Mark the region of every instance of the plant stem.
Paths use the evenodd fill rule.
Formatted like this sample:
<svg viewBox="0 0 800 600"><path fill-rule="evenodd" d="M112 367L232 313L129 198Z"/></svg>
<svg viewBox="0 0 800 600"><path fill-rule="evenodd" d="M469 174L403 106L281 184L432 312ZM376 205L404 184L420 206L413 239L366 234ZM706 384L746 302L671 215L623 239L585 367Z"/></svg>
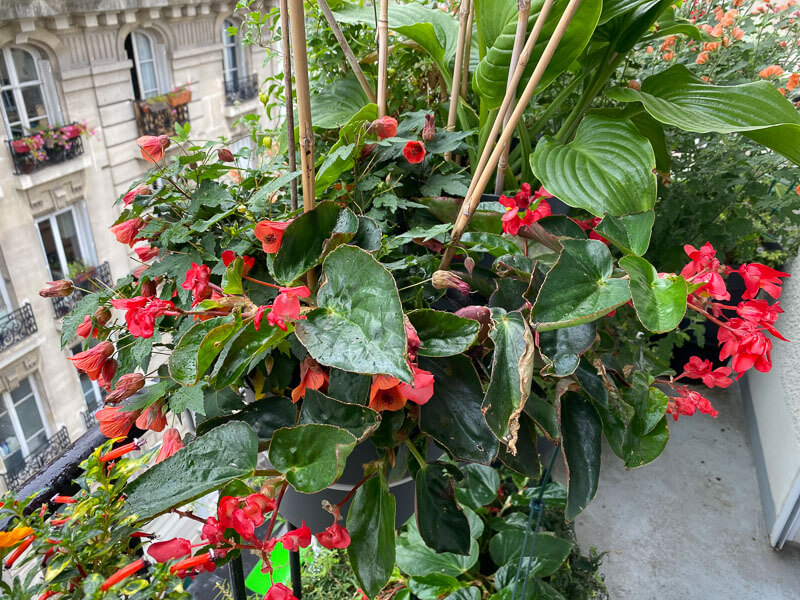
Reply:
<svg viewBox="0 0 800 600"><path fill-rule="evenodd" d="M190 511L182 511L178 509L172 509L171 513L172 512L178 515L179 517L188 518L201 523L205 524L206 522L205 520L195 515Z"/></svg>
<svg viewBox="0 0 800 600"><path fill-rule="evenodd" d="M561 106L589 74L589 70L585 70L575 76L556 96L549 105L534 122L533 126L528 131L531 139L535 138L547 125L547 124Z"/></svg>
<svg viewBox="0 0 800 600"><path fill-rule="evenodd" d="M427 462L422 456L413 443L410 439L406 438L405 443L411 453L417 461L420 466L420 468L424 468Z"/></svg>
<svg viewBox="0 0 800 600"><path fill-rule="evenodd" d="M280 290L281 286L262 281L243 274L242 278L246 280L263 286L269 287Z"/></svg>
<svg viewBox="0 0 800 600"><path fill-rule="evenodd" d="M461 84L461 96L466 100L468 89L469 73L471 49L473 25L475 10L474 0L471 4L471 9L467 23L464 53L463 70Z"/></svg>
<svg viewBox="0 0 800 600"><path fill-rule="evenodd" d="M347 494L341 501L336 504L337 507L340 508L347 502L364 483L376 475L374 472L370 474L363 477Z"/></svg>
<svg viewBox="0 0 800 600"><path fill-rule="evenodd" d="M282 36L282 46L284 78L286 119L288 150L288 156L289 168L291 172L296 171L296 146L294 130L294 108L291 63L290 34L289 18L287 0L280 0L280 12ZM298 198L297 181L294 177L290 183L290 205L293 211L298 208Z"/></svg>
<svg viewBox="0 0 800 600"><path fill-rule="evenodd" d="M271 518L264 540L266 541L271 538L277 517L280 506L284 496L286 490L288 486L288 481L284 481L280 490L278 497L276 501L276 505Z"/></svg>
<svg viewBox="0 0 800 600"><path fill-rule="evenodd" d="M377 28L378 38L378 89L377 93L378 115L379 118L387 115L387 90L388 68L388 0L380 0L380 14L378 18Z"/></svg>
<svg viewBox="0 0 800 600"><path fill-rule="evenodd" d="M446 131L454 131L457 117L458 106L460 99L460 92L462 73L464 58L464 50L467 24L471 10L471 4L470 0L461 0L460 6L459 27L457 42L453 77L451 82L450 101ZM451 161L453 157L453 153L449 151L445 153L445 160Z"/></svg>

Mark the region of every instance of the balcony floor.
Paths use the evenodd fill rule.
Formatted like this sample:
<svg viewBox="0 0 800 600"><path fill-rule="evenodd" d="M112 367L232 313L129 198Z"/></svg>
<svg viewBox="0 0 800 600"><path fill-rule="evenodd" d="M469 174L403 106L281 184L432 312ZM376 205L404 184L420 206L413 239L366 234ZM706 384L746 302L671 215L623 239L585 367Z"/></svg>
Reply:
<svg viewBox="0 0 800 600"><path fill-rule="evenodd" d="M611 598L615 600L680 600L689 599L722 600L745 598L756 600L788 600L800 597L800 548L788 544L778 553L770 547L763 515L742 401L737 387L727 390L714 390L707 395L720 414L717 420L701 414L682 418L675 424L670 417L671 438L664 452L655 462L627 473L608 447L604 448L599 490L596 498L576 521L576 533L581 546L608 552L601 570L605 576ZM563 468L556 478L563 481Z"/></svg>

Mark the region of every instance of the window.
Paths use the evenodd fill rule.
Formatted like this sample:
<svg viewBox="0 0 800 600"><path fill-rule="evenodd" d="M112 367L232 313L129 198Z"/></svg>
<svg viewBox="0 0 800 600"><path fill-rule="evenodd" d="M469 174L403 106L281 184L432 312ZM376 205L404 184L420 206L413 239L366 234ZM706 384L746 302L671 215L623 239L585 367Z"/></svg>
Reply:
<svg viewBox="0 0 800 600"><path fill-rule="evenodd" d="M13 138L22 137L32 130L48 128L52 125L63 123L53 81L51 67L49 61L42 59L32 51L17 47L0 48L0 90L2 113L7 132Z"/></svg>
<svg viewBox="0 0 800 600"><path fill-rule="evenodd" d="M244 70L242 48L238 35L229 33L228 29L237 27L231 20L225 20L223 24L222 34L223 40L223 48L224 52L223 56L224 72L225 79L231 91L237 92L240 80L244 74Z"/></svg>
<svg viewBox="0 0 800 600"><path fill-rule="evenodd" d="M125 48L129 59L133 61L133 66L131 74L136 99L143 100L166 93L170 88L167 72L166 52L164 46L156 40L155 36L143 31L137 31L130 34L125 41Z"/></svg>
<svg viewBox="0 0 800 600"><path fill-rule="evenodd" d="M2 394L2 402L0 402L0 453L8 470L13 470L14 466L25 457L33 453L45 445L49 436L36 386L32 377L25 377L16 389Z"/></svg>
<svg viewBox="0 0 800 600"><path fill-rule="evenodd" d="M84 208L72 206L40 219L37 222L43 252L49 269L51 280L55 280L71 278L84 271L86 267L96 264L96 260Z"/></svg>
<svg viewBox="0 0 800 600"><path fill-rule="evenodd" d="M2 270L0 268L0 319L9 313L13 310L5 280Z"/></svg>
<svg viewBox="0 0 800 600"><path fill-rule="evenodd" d="M93 414L97 410L102 407L105 396L105 392L99 386L96 381L92 381L84 372L78 372L81 386L86 407L89 414ZM82 351L81 344L77 344L70 349L73 355Z"/></svg>

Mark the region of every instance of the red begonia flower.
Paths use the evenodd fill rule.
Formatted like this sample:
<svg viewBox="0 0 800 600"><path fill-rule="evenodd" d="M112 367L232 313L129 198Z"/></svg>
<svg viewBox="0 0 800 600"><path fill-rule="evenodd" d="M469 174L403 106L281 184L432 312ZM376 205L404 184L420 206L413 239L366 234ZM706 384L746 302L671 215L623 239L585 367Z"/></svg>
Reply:
<svg viewBox="0 0 800 600"><path fill-rule="evenodd" d="M350 544L351 540L348 532L346 528L337 524L333 524L323 532L316 534L316 537L319 543L324 547L330 549L340 549L347 548Z"/></svg>
<svg viewBox="0 0 800 600"><path fill-rule="evenodd" d="M684 376L695 379L702 379L704 384L710 388L718 387L725 388L731 385L732 381L729 377L731 370L729 367L720 367L714 370L711 361L702 359L696 356L692 356L684 368Z"/></svg>
<svg viewBox="0 0 800 600"><path fill-rule="evenodd" d="M400 385L400 393L407 399L419 405L423 405L428 402L433 395L434 391L434 378L433 374L418 367L413 364L411 366L414 378L413 385L402 383Z"/></svg>
<svg viewBox="0 0 800 600"><path fill-rule="evenodd" d="M679 396L671 398L667 406L667 413L672 414L674 419L678 420L679 415L691 416L698 410L704 414L708 414L716 419L718 412L714 409L709 400L697 392L689 389L688 387L683 387L678 389Z"/></svg>
<svg viewBox="0 0 800 600"><path fill-rule="evenodd" d="M191 268L187 271L184 283L180 286L184 289L192 291L193 301L192 306L195 306L202 301L211 297L212 290L209 285L211 270L207 265L203 264L199 265L193 262Z"/></svg>
<svg viewBox="0 0 800 600"><path fill-rule="evenodd" d="M291 395L293 403L297 403L300 399L305 397L305 393L307 389L320 390L324 390L327 386L329 380L328 375L311 356L307 356L300 364L300 383L292 391Z"/></svg>
<svg viewBox="0 0 800 600"><path fill-rule="evenodd" d="M297 600L297 598L293 595L291 590L282 583L278 583L272 585L267 592L263 600Z"/></svg>
<svg viewBox="0 0 800 600"><path fill-rule="evenodd" d="M742 264L738 270L738 272L744 280L746 290L742 297L745 299L751 299L755 297L761 288L774 299L778 299L782 291L780 277L790 277L789 273L779 271L758 263Z"/></svg>
<svg viewBox="0 0 800 600"><path fill-rule="evenodd" d="M150 338L154 333L155 319L161 317L169 311L174 311L175 307L172 302L153 297L139 296L129 299L119 299L111 300L111 305L118 309L126 311L125 318L129 332L135 337Z"/></svg>
<svg viewBox="0 0 800 600"><path fill-rule="evenodd" d="M298 287L280 288L280 293L271 306L271 311L267 317L268 321L271 326L277 326L286 332L286 322L306 318L300 315L300 311L301 307L299 298L305 298L310 296L310 290L305 286L296 286Z"/></svg>
<svg viewBox="0 0 800 600"><path fill-rule="evenodd" d="M756 323L738 318L732 318L726 323L727 327L720 327L718 334L718 340L722 347L720 353L720 360L732 357L731 367L738 373L737 379L751 367L755 367L758 371L767 372L771 369L771 356L772 342L762 332Z"/></svg>
<svg viewBox="0 0 800 600"><path fill-rule="evenodd" d="M221 256L224 266L228 267L237 257L237 254L231 250L225 250ZM242 256L243 262L243 274L247 274L253 267L255 262L255 258L245 255Z"/></svg>
<svg viewBox="0 0 800 600"><path fill-rule="evenodd" d="M285 550L290 551L297 551L301 548L305 548L310 545L312 535L310 530L303 520L302 527L289 531L279 539Z"/></svg>

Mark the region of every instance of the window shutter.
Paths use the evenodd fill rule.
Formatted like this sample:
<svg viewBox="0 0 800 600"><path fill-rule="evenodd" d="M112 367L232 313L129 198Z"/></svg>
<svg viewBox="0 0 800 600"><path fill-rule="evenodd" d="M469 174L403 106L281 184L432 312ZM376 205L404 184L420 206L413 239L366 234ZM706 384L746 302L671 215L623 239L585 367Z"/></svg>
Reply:
<svg viewBox="0 0 800 600"><path fill-rule="evenodd" d="M51 126L61 125L65 124L55 83L51 64L49 60L38 58L36 58L38 72L40 77L41 84Z"/></svg>
<svg viewBox="0 0 800 600"><path fill-rule="evenodd" d="M154 41L154 55L156 67L156 74L160 93L164 94L170 91L172 86L170 80L169 67L165 45Z"/></svg>

